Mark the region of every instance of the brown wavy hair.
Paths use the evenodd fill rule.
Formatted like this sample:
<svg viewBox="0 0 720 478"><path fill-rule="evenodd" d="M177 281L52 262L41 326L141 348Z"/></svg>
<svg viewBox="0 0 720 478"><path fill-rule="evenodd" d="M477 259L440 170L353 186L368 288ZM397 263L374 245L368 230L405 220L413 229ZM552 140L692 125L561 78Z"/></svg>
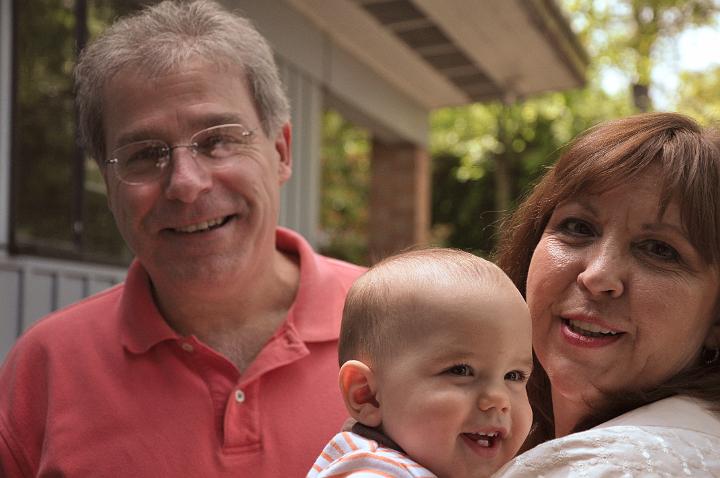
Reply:
<svg viewBox="0 0 720 478"><path fill-rule="evenodd" d="M509 276L525 297L528 270L533 253L556 206L581 192L601 193L643 174L651 167L659 169L661 178L660 215L672 200L678 201L682 223L692 244L707 264L717 266L720 259L720 139L716 130L703 129L691 118L675 113L646 113L599 124L583 133L567 146L556 164L551 167L511 216L504 222L494 260ZM699 364L681 372L651 390L628 391L620 397L611 397L605 405L576 426L576 431L587 429L639 406L674 395L682 394L702 399L710 403L712 408L720 410L720 362L709 365ZM528 385L528 391L535 416L536 423L524 450L554 437L554 424L548 376L535 358L535 369Z"/></svg>

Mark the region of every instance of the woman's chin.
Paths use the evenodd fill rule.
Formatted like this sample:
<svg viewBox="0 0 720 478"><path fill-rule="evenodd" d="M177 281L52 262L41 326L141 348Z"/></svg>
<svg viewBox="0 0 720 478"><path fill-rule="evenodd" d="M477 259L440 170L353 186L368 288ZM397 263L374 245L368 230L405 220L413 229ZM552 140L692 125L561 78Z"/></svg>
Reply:
<svg viewBox="0 0 720 478"><path fill-rule="evenodd" d="M560 371L552 374L548 373L551 381L551 389L554 403L561 401L568 404L576 404L575 406L590 409L601 405L606 400L608 393L605 389L598 386L591 380L587 377L579 376L574 372L564 373Z"/></svg>

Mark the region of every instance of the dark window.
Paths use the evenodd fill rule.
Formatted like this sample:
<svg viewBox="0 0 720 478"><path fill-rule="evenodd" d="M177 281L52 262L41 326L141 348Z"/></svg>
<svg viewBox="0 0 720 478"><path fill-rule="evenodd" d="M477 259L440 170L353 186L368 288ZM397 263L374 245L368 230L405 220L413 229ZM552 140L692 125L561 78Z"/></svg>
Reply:
<svg viewBox="0 0 720 478"><path fill-rule="evenodd" d="M118 233L107 207L103 181L96 164L76 146L76 125L72 86L72 72L79 50L88 39L101 31L116 17L138 8L141 2L118 0L17 0L13 2L14 32L12 135L11 252L126 265L131 256Z"/></svg>

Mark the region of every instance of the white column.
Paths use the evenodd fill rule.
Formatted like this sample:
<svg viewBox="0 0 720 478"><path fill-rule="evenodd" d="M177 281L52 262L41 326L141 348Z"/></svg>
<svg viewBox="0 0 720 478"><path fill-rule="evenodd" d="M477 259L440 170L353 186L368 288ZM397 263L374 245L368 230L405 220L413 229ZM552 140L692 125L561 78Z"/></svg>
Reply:
<svg viewBox="0 0 720 478"><path fill-rule="evenodd" d="M9 235L10 197L10 151L12 91L11 87L12 69L12 0L0 0L0 255L4 255L7 250Z"/></svg>

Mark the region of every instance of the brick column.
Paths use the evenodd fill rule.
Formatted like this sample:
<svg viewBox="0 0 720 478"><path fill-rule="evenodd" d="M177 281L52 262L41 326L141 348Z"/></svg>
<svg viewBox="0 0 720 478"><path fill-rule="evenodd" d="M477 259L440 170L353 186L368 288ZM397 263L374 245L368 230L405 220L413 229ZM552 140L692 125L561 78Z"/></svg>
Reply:
<svg viewBox="0 0 720 478"><path fill-rule="evenodd" d="M413 144L405 143L387 144L374 139L371 166L370 207L369 220L369 243L370 259L373 263L387 256L413 246L427 246L430 223L430 158L425 150Z"/></svg>

